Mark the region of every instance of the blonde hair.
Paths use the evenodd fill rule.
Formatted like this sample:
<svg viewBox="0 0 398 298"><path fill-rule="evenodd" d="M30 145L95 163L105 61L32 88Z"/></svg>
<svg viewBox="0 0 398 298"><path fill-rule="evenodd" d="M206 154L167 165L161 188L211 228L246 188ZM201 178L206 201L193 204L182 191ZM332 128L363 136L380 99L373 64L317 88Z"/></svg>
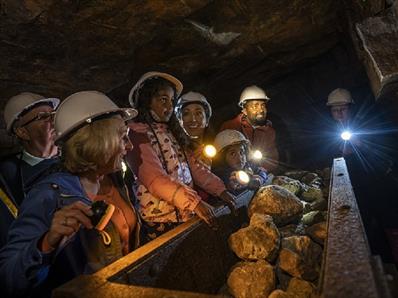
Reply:
<svg viewBox="0 0 398 298"><path fill-rule="evenodd" d="M83 173L90 171L98 171L98 169L104 168L117 151L120 143L121 123L123 120L119 117L115 117L98 120L86 125L75 132L70 138L66 140L62 147L62 153L64 161L64 165L68 171L74 174Z"/></svg>

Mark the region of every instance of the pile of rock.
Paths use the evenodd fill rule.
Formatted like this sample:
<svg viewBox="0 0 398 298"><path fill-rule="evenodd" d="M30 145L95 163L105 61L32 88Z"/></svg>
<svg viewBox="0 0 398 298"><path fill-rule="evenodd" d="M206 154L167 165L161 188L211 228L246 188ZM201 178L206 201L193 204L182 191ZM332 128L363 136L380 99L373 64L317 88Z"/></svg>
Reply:
<svg viewBox="0 0 398 298"><path fill-rule="evenodd" d="M231 269L227 283L230 294L237 298L264 297L317 297L315 285L320 274L323 245L326 238L326 223L329 170L317 173L312 173L305 171L286 172L284 176L278 176L273 179L272 184L259 189L249 205L248 210L250 224L229 236L229 246L242 261L238 263Z"/></svg>

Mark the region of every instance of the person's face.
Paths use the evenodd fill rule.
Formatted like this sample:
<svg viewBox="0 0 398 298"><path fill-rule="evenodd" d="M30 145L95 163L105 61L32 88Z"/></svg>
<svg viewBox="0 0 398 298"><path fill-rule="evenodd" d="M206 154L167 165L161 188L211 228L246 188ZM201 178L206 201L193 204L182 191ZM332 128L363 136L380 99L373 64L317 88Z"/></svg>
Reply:
<svg viewBox="0 0 398 298"><path fill-rule="evenodd" d="M262 125L266 122L267 110L266 106L266 102L262 100L249 100L245 105L242 111L247 117L247 118L252 125Z"/></svg>
<svg viewBox="0 0 398 298"><path fill-rule="evenodd" d="M182 116L181 114L182 121L182 125L189 136L199 137L203 137L204 132L207 125L206 113L204 107L200 104L194 103L185 106L182 110Z"/></svg>
<svg viewBox="0 0 398 298"><path fill-rule="evenodd" d="M173 106L174 90L170 87L169 86L160 90L156 95L152 97L150 105L150 109L155 113L158 118L157 120L161 122L168 122L170 119L172 115L173 111Z"/></svg>
<svg viewBox="0 0 398 298"><path fill-rule="evenodd" d="M117 128L118 140L119 140L118 145L105 168L105 174L114 172L118 171L122 169L122 162L124 158L128 151L132 150L133 146L129 138L128 133L129 135L129 130L123 119L118 117L114 120L118 122L118 130Z"/></svg>
<svg viewBox="0 0 398 298"><path fill-rule="evenodd" d="M350 109L348 104L344 105L332 106L331 109L331 114L334 120L338 122L345 123L349 120L350 114Z"/></svg>
<svg viewBox="0 0 398 298"><path fill-rule="evenodd" d="M226 150L225 156L225 160L228 166L232 168L234 170L241 170L245 167L247 160L245 146L242 144L236 144L234 145L230 145Z"/></svg>
<svg viewBox="0 0 398 298"><path fill-rule="evenodd" d="M54 140L56 135L55 133L53 117L54 115L54 110L51 106L47 105L41 105L34 108L28 112L18 120L17 127L15 131L18 137L25 141L29 142L31 146L35 146L41 148L49 146L54 144Z"/></svg>

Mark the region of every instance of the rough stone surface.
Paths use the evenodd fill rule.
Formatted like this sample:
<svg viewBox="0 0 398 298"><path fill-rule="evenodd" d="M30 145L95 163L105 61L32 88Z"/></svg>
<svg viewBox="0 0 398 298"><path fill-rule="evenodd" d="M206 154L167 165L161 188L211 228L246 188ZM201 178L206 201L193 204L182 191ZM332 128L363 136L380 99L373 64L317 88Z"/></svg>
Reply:
<svg viewBox="0 0 398 298"><path fill-rule="evenodd" d="M295 298L294 296L282 290L278 289L276 290L275 290L267 297L270 298Z"/></svg>
<svg viewBox="0 0 398 298"><path fill-rule="evenodd" d="M325 221L323 221L306 228L306 232L308 236L310 236L311 239L317 243L323 246L324 244L324 242L327 237L327 225Z"/></svg>
<svg viewBox="0 0 398 298"><path fill-rule="evenodd" d="M286 189L295 194L295 195L299 195L301 192L303 187L301 183L298 180L290 178L286 176L277 176L273 179L272 184L273 184L281 186Z"/></svg>
<svg viewBox="0 0 398 298"><path fill-rule="evenodd" d="M228 277L227 283L229 288L229 292L236 298L244 298L267 297L275 288L275 283L276 281L273 267L264 260L260 260L256 262L240 262L235 265Z"/></svg>
<svg viewBox="0 0 398 298"><path fill-rule="evenodd" d="M304 211L304 213L308 213L310 211L326 211L328 206L327 200L323 198L319 199L318 199L313 202L312 202L308 205L310 206L308 211Z"/></svg>
<svg viewBox="0 0 398 298"><path fill-rule="evenodd" d="M298 220L302 216L303 206L300 200L292 193L280 186L276 185L271 185L260 188L250 203L248 210L250 218L252 214L257 213L267 214L272 216L274 223L278 226L282 226L293 222Z"/></svg>
<svg viewBox="0 0 398 298"><path fill-rule="evenodd" d="M307 281L297 278L292 278L289 283L288 290L287 288L287 293L292 295L293 297L298 298L313 298L317 297L316 290L315 286L311 283Z"/></svg>
<svg viewBox="0 0 398 298"><path fill-rule="evenodd" d="M280 269L279 266L276 266L275 271L277 278L278 283L276 284L278 285L277 288L281 289L286 291L288 287L289 283L292 278L292 276Z"/></svg>
<svg viewBox="0 0 398 298"><path fill-rule="evenodd" d="M302 182L308 185L310 185L317 181L319 181L318 179L320 178L317 173L309 172L310 173L306 173L300 180Z"/></svg>
<svg viewBox="0 0 398 298"><path fill-rule="evenodd" d="M300 170L298 171L290 171L283 173L287 176L293 179L300 180L307 174L309 173L308 171Z"/></svg>
<svg viewBox="0 0 398 298"><path fill-rule="evenodd" d="M322 221L325 221L326 219L326 212L320 211L311 211L311 212L304 214L302 218L302 223L307 226L311 226Z"/></svg>
<svg viewBox="0 0 398 298"><path fill-rule="evenodd" d="M322 249L319 245L314 242L307 236L294 236L282 239L282 247L278 261L279 267L284 271L295 277L299 277L306 280L313 281L318 277L320 269Z"/></svg>
<svg viewBox="0 0 398 298"><path fill-rule="evenodd" d="M279 228L279 233L280 231L281 238L286 238L292 236L296 236L305 235L305 227L300 223L298 224L289 224Z"/></svg>
<svg viewBox="0 0 398 298"><path fill-rule="evenodd" d="M229 236L229 244L232 251L240 258L249 261L265 259L271 263L276 258L280 245L280 235L278 230L274 224L271 216L256 213L252 215L249 226L241 229Z"/></svg>
<svg viewBox="0 0 398 298"><path fill-rule="evenodd" d="M323 53L337 43L336 33L337 6L330 0L320 2L300 0L271 2L258 1L221 1L199 0L171 1L164 0L154 1L94 0L74 1L14 0L2 0L0 8L0 46L1 60L0 98L7 97L23 86L29 88L63 96L72 91L90 88L105 91L110 91L131 80L135 80L145 70L152 70L154 65L180 75L185 74L190 81L203 77L201 84L212 82L215 87L221 83L234 86L245 77L248 65L253 65L264 79L275 77L308 59ZM304 50L297 53L298 47ZM227 72L220 74L220 70Z"/></svg>
<svg viewBox="0 0 398 298"><path fill-rule="evenodd" d="M301 199L308 202L312 202L321 199L323 199L323 194L321 188L320 188L317 186L307 186L303 188L303 191L300 196Z"/></svg>

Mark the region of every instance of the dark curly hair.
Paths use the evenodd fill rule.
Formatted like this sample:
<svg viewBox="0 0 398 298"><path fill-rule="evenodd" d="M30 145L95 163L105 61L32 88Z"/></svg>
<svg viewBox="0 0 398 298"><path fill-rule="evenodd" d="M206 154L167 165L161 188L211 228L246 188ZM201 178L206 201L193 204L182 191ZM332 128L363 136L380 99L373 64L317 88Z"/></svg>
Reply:
<svg viewBox="0 0 398 298"><path fill-rule="evenodd" d="M142 87L137 90L138 94L134 94L137 98L135 107L138 111L138 115L135 120L137 122L141 122L150 124L154 122L153 118L150 114L150 109L151 99L156 95L162 90L168 87L172 88L174 92L173 107L174 107L177 101L176 88L174 84L167 80L161 77L154 77L145 81ZM173 110L173 113L168 123L168 126L173 135L176 139L180 146L185 149L190 146L190 141L188 137L185 132L180 125L178 120Z"/></svg>

